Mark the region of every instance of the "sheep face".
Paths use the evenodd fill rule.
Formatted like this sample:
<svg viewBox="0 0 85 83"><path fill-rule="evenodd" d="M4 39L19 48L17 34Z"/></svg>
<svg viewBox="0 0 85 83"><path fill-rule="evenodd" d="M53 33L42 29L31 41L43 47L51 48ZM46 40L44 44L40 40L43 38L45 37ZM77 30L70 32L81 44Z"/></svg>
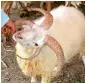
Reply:
<svg viewBox="0 0 85 83"><path fill-rule="evenodd" d="M16 42L20 42L19 43L26 46L30 46L35 47L35 46L39 47L43 45L44 43L44 39L47 31L42 28L42 26L37 25L33 25L33 27L31 28L29 28L29 25L24 25L23 28L25 28L21 31L15 33L14 40L16 40ZM28 27L28 28L27 29L27 27Z"/></svg>

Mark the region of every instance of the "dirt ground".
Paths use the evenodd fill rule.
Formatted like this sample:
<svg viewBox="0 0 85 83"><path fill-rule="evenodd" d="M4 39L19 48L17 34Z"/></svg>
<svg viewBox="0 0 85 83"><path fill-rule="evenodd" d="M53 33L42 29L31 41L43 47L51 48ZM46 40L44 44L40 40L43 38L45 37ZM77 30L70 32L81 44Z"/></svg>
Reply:
<svg viewBox="0 0 85 83"><path fill-rule="evenodd" d="M2 64L1 67L2 68L1 71L1 76L2 74L1 78L1 82L4 83L30 83L30 78L25 76L21 71L19 67L18 66L17 62L16 61L15 50L13 46L8 43L6 46L6 54L5 51L2 47L2 49L1 56L2 60L6 63L7 67ZM52 83L85 83L85 66L84 66L82 61L81 58L77 57L74 57L71 62L65 65L60 75L61 76L55 77L53 80L52 78ZM40 83L40 81L38 82Z"/></svg>
<svg viewBox="0 0 85 83"><path fill-rule="evenodd" d="M1 82L4 83L30 83L30 78L25 76L21 71L19 67L18 66L16 59L14 46L13 46L8 43L6 45L6 49L4 50L5 49L1 48L1 56L2 60L6 63L7 66L6 66L2 64L1 65ZM60 75L61 76L55 77L53 80L52 78L52 83L85 83L85 66L84 66L82 61L81 58L77 57L74 57L71 61L70 63L66 64L65 65ZM18 18L19 16L12 15L12 18ZM15 14L17 12L16 10ZM4 51L6 50L6 52ZM38 82L40 83L40 81Z"/></svg>

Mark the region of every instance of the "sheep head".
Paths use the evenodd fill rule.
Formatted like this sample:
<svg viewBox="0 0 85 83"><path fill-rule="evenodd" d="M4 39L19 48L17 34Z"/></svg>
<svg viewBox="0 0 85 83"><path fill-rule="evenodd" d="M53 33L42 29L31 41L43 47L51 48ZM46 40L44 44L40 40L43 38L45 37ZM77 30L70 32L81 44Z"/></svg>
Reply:
<svg viewBox="0 0 85 83"><path fill-rule="evenodd" d="M22 44L22 45L31 46L35 46L39 47L43 45L45 43L43 41L45 37L47 31L42 28L40 27L42 26L38 26L34 24L31 29L30 27L29 29L29 25L24 25L22 26L24 29L15 33L13 37L14 40Z"/></svg>
<svg viewBox="0 0 85 83"><path fill-rule="evenodd" d="M31 46L29 45L34 46L41 46L45 43L43 41L47 31L47 29L49 29L52 24L53 20L53 19L52 15L44 10L42 10L38 8L29 8L28 11L38 11L44 14L45 16L45 18L41 25L38 25L34 23L31 21L26 20L22 21L24 20L19 20L15 22L16 27L18 25L22 25L22 26L24 29L15 33L15 35L13 37L14 40L16 41L16 40L24 45L28 45ZM30 36L27 36L28 35ZM21 36L23 37L20 37Z"/></svg>
<svg viewBox="0 0 85 83"><path fill-rule="evenodd" d="M15 33L13 36L13 39L17 42L21 43L23 45L30 47L34 47L35 48L36 46L37 50L34 51L34 55L33 56L36 54L38 54L42 46L46 44L47 45L56 53L57 59L58 61L56 71L60 71L62 67L62 66L64 63L64 54L62 49L60 45L57 41L57 40L52 37L48 35L47 36L47 31L51 26L53 22L53 18L52 15L44 10L37 8L29 8L28 11L38 11L44 14L45 18L43 22L42 21L41 25L38 25L30 21L26 20L19 20L14 23L17 25L22 25L22 26L24 29Z"/></svg>

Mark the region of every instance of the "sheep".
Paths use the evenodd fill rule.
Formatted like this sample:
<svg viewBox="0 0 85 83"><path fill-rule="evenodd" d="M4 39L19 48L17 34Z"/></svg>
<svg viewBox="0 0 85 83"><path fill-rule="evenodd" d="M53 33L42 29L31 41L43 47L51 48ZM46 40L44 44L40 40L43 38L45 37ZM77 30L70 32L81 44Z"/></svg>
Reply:
<svg viewBox="0 0 85 83"><path fill-rule="evenodd" d="M17 61L19 65L19 66L24 74L28 76L31 76L31 83L37 83L36 77L37 75L41 75L42 78L41 83L50 83L51 79L51 77L53 77L60 74L60 72L62 69L65 63L69 62L71 58L77 54L78 53L82 54L82 56L84 56L85 40L85 18L83 14L77 9L72 7L67 7L61 6L59 7L54 9L49 13L44 10L37 8L32 8L27 10L32 11L38 11L44 14L44 16L39 19L33 21L25 20L19 20L15 22L16 27L17 26L20 25L24 28L22 30L17 32L13 35L13 39L16 41L16 45L15 47L16 49ZM84 61L84 58L83 59Z"/></svg>

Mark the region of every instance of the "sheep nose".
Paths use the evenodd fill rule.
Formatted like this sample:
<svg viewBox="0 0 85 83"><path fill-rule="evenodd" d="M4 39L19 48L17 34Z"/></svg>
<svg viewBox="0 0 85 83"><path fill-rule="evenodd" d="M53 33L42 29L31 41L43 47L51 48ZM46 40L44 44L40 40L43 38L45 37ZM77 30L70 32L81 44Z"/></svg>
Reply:
<svg viewBox="0 0 85 83"><path fill-rule="evenodd" d="M35 46L38 46L37 42L36 44L35 42Z"/></svg>

